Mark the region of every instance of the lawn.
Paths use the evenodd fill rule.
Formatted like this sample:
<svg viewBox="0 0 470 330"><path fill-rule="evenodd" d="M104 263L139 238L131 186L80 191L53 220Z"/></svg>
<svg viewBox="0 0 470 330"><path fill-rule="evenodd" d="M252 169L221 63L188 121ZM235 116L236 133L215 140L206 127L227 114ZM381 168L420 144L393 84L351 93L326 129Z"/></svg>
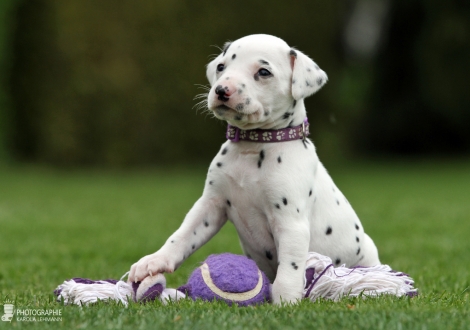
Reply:
<svg viewBox="0 0 470 330"><path fill-rule="evenodd" d="M62 309L62 322L0 322L0 328L132 329L161 328L188 329L303 329L349 328L353 329L470 329L469 303L470 267L470 161L450 161L384 162L353 163L327 167L337 184L355 208L367 232L377 244L382 262L412 275L421 294L413 299L386 297L366 300L345 298L337 303L322 301L314 303L305 301L296 306L277 307L269 305L246 308L229 307L221 303L208 303L185 301L164 306L158 302L142 305L133 303L127 308L114 303L101 303L89 307L63 306L55 301L52 290L66 279L79 276L97 279L118 278L127 271L130 265L144 255L155 251L178 226L186 213L201 193L206 169L202 167L122 171L82 170L61 171L35 167L0 167L0 305L7 299L13 300L16 307ZM212 240L189 258L177 272L167 275L168 287L176 287L184 283L192 270L211 253L229 252L241 253L234 227L229 222Z"/></svg>

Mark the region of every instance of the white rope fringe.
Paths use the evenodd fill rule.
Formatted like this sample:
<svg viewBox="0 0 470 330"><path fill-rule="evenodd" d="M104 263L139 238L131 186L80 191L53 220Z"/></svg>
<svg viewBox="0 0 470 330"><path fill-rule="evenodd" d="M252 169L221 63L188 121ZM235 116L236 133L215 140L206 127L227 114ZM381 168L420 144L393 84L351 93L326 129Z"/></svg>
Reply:
<svg viewBox="0 0 470 330"><path fill-rule="evenodd" d="M129 300L136 300L135 294L131 284L130 284L122 280L130 273L128 272L122 276L120 280L115 283L101 280L97 281L94 281L86 279L73 279L65 281L60 285L56 289L58 300L63 300L65 305L78 305L80 306L87 305L101 301L109 301L107 300L119 301L127 308ZM175 289L167 288L163 287L161 295L157 298L166 304L171 301L176 301L186 297L185 294Z"/></svg>
<svg viewBox="0 0 470 330"><path fill-rule="evenodd" d="M61 290L57 298L63 300L64 304L68 305L72 304L81 306L95 303L101 300L108 300L121 301L125 307L128 305L128 299L133 297L133 290L131 285L121 280L116 283L116 284L105 281L96 281L90 284L86 283L78 283L73 279L64 282L56 289Z"/></svg>
<svg viewBox="0 0 470 330"><path fill-rule="evenodd" d="M365 297L374 297L385 294L391 294L399 297L404 295L408 295L412 296L417 294L417 289L413 287L414 280L406 274L399 272L395 272L387 265L379 265L372 267L365 267L347 268L343 266L334 268L331 258L316 253L310 252L307 262L306 268L314 268L313 280L305 278L306 283L304 292L304 296L313 301L320 298L336 301L345 296L354 297L362 296Z"/></svg>

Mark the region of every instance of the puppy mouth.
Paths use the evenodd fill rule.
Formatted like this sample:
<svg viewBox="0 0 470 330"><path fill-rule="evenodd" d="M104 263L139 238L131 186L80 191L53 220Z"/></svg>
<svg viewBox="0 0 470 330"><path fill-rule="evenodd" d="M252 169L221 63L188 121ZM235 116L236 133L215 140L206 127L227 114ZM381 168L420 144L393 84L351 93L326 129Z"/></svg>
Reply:
<svg viewBox="0 0 470 330"><path fill-rule="evenodd" d="M216 109L217 110L227 111L228 110L235 110L231 108L224 104L220 104L222 105L217 106Z"/></svg>
<svg viewBox="0 0 470 330"><path fill-rule="evenodd" d="M245 102L240 103L230 106L225 103L221 103L218 105L208 108L213 111L217 118L228 121L232 121L238 123L254 120L253 116L259 112L259 110L249 109L245 100Z"/></svg>
<svg viewBox="0 0 470 330"><path fill-rule="evenodd" d="M232 107L229 106L224 103L217 106L212 110L215 110L219 114L228 112L229 113L234 113L242 115L247 115L251 114L251 112L247 110L244 104L243 103L239 103Z"/></svg>
<svg viewBox="0 0 470 330"><path fill-rule="evenodd" d="M245 114L237 109L234 109L224 104L221 104L212 109L216 115L219 119L226 120L230 120L241 121L245 116Z"/></svg>

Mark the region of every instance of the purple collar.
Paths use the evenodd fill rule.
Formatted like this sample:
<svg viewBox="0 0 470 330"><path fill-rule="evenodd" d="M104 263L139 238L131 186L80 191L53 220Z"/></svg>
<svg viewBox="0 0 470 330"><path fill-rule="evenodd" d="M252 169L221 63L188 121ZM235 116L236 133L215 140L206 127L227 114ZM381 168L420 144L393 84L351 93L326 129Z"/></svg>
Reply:
<svg viewBox="0 0 470 330"><path fill-rule="evenodd" d="M282 142L302 139L305 140L310 133L308 120L309 119L305 118L302 124L294 127L290 127L274 130L276 129L261 129L243 130L237 127L228 124L227 128L226 137L229 140L233 142L245 141L266 143L277 142Z"/></svg>

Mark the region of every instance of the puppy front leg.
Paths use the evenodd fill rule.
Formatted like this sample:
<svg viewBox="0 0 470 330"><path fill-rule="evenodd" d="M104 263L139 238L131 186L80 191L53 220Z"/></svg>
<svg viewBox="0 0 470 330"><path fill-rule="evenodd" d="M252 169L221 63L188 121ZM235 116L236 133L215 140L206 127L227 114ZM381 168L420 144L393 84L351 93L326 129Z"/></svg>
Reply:
<svg viewBox="0 0 470 330"><path fill-rule="evenodd" d="M276 304L283 302L293 303L302 298L302 294L304 287L304 280L305 266L308 253L310 234L307 220L294 219L289 225L279 230L277 237L278 243L278 258L279 262L276 277L272 289L273 302ZM292 224L298 221L303 221L301 223Z"/></svg>
<svg viewBox="0 0 470 330"><path fill-rule="evenodd" d="M142 258L130 267L129 281L134 282L140 281L149 275L153 275L164 272L172 272L188 257L217 233L226 221L224 205L221 200L214 198L209 198L204 196L199 199L188 213L178 230L170 236L164 245L156 252Z"/></svg>

